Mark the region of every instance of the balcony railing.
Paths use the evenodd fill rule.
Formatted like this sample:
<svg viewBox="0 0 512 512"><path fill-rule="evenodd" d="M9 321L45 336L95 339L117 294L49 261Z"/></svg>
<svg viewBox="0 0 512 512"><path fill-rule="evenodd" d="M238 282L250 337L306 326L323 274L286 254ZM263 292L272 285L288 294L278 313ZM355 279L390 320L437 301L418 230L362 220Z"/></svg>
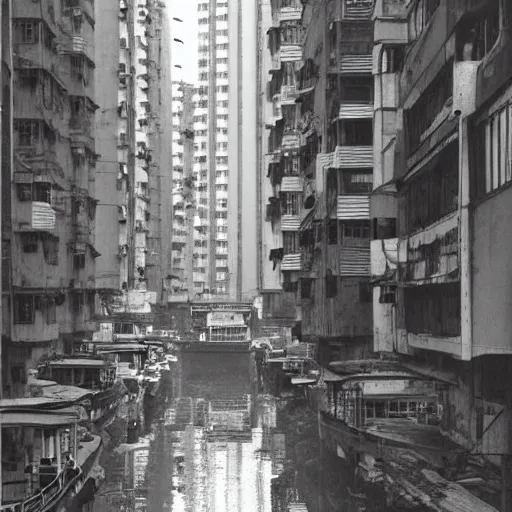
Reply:
<svg viewBox="0 0 512 512"><path fill-rule="evenodd" d="M27 499L22 502L0 506L0 512L38 512L41 510L50 510L53 504L57 504L59 500L65 496L68 491L74 490L78 482L84 483L85 476L81 469L77 467L78 473L70 480L66 471L62 471L51 483L36 494Z"/></svg>
<svg viewBox="0 0 512 512"><path fill-rule="evenodd" d="M337 146L334 152L318 154L317 159L318 165L324 168L368 168L373 167L373 146Z"/></svg>

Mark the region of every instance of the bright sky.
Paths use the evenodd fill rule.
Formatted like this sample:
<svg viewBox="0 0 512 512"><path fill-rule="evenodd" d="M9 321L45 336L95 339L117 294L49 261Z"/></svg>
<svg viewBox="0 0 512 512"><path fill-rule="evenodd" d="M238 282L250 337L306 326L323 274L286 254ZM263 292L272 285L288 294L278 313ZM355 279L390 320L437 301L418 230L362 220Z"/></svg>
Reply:
<svg viewBox="0 0 512 512"><path fill-rule="evenodd" d="M195 84L198 78L197 57L197 48L198 44L197 39L198 28L197 19L197 0L166 0L168 8L171 38L172 80L177 81L182 80L186 82ZM179 43L174 41L174 38L180 39L184 44ZM173 20L174 17L183 20L183 23ZM180 65L181 69L174 67L176 65Z"/></svg>

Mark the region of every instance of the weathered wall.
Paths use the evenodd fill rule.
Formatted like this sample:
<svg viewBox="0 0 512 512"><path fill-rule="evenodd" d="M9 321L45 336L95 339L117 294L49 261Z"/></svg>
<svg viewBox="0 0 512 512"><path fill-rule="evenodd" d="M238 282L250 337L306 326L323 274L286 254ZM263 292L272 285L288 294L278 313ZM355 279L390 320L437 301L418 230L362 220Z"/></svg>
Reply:
<svg viewBox="0 0 512 512"><path fill-rule="evenodd" d="M98 288L119 289L120 260L118 256L119 250L119 235L118 208L116 204L117 193L117 177L119 169L117 162L117 125L119 48L117 42L119 38L119 2L115 0L96 0L97 11L101 6L101 16L97 16L95 35L95 59L96 63L95 84L96 96L95 100L99 107L96 112L96 152L101 155L97 165L96 180L97 218L101 220L101 227L96 232L96 248L102 254L96 261L96 283Z"/></svg>
<svg viewBox="0 0 512 512"><path fill-rule="evenodd" d="M480 204L476 205L474 212L472 250L473 280L472 284L473 296L472 316L473 322L473 356L485 354L512 354L512 316L510 312L512 308L512 270L510 264L510 255L512 251L512 239L509 228L512 222L512 188L509 187L487 199Z"/></svg>

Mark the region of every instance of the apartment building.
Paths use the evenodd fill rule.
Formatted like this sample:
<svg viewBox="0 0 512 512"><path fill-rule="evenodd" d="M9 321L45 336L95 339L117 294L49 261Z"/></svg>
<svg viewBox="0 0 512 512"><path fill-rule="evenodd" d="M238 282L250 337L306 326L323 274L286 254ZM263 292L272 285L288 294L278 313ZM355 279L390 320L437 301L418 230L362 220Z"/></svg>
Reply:
<svg viewBox="0 0 512 512"><path fill-rule="evenodd" d="M95 246L95 169L96 163L94 110L94 9L88 2L74 10L65 2L58 10L50 3L17 2L12 6L13 120L13 139L14 163L11 177L6 167L3 205L11 209L11 222L5 224L6 233L4 278L10 293L3 296L5 344L4 358L9 362L5 375L4 396L22 395L27 376L27 370L35 367L39 359L53 349L61 351L73 342L73 338L94 331L93 317L95 309L95 260L99 254Z"/></svg>
<svg viewBox="0 0 512 512"><path fill-rule="evenodd" d="M260 207L258 241L259 288L262 300L259 335L288 331L297 324L296 291L297 273L300 269L300 257L298 245L293 242L297 238L302 210L304 181L300 171L300 152L301 135L299 123L300 106L297 102L297 74L302 64L302 45L304 32L301 21L302 4L298 1L262 1L260 6L259 51L259 71L258 76L260 91L258 110L259 118L259 201Z"/></svg>
<svg viewBox="0 0 512 512"><path fill-rule="evenodd" d="M2 458L0 477L0 507L6 510L53 510L88 502L92 498L81 491L97 470L96 465L101 448L101 439L78 424L91 428L100 410L101 393L112 383L110 369L102 376L104 387L97 393L86 387L99 382L100 369L109 366L105 361L93 360L94 374L79 388L39 379L39 369L57 353L70 352L75 339L82 339L94 330L95 295L95 261L99 254L95 246L95 178L97 155L95 149L94 34L95 14L92 2L22 2L3 1L1 10L2 96L2 394L0 402L0 431ZM72 456L78 468L74 475L64 478L66 455ZM87 410L83 398L93 396ZM77 362L78 374L84 367Z"/></svg>
<svg viewBox="0 0 512 512"><path fill-rule="evenodd" d="M374 228L372 246L372 273L374 278L375 348L406 355L416 364L423 364L428 372L442 372L453 385L440 397L443 404L443 427L462 442L497 463L503 463L506 490L508 470L510 402L506 392L506 384L511 367L508 305L510 293L507 281L510 244L506 228L510 210L510 95L511 65L506 56L510 51L510 1L458 2L454 0L421 0L398 6L396 2L378 1L375 12L375 38L377 45L374 51L375 90L380 102L375 104L375 138L376 186L371 199L371 215Z"/></svg>
<svg viewBox="0 0 512 512"><path fill-rule="evenodd" d="M256 43L257 11L256 6L243 5L241 0L216 1L198 2L198 63L199 67L198 86L195 98L194 125L195 140L194 169L196 188L195 198L197 207L194 223L194 249L198 256L195 260L193 274L194 294L220 295L235 300L245 300L256 295L256 240L254 236L257 224L256 185L256 107L257 87L253 78L256 73Z"/></svg>
<svg viewBox="0 0 512 512"><path fill-rule="evenodd" d="M194 247L194 220L197 210L206 209L205 200L197 202L195 196L195 184L193 172L193 160L195 152L193 127L194 105L193 97L194 93L193 85L182 82L172 81L172 117L173 121L172 156L172 191L173 213L171 257L171 274L176 281L170 294L174 298L178 296L188 295L189 290L193 292L193 274L194 262L199 261L206 258L206 248Z"/></svg>
<svg viewBox="0 0 512 512"><path fill-rule="evenodd" d="M166 278L171 270L172 191L171 164L172 147L168 142L172 136L171 104L165 101L165 95L171 89L170 70L168 14L164 4L154 0L140 1L124 0L117 4L115 16L110 8L100 22L103 29L97 36L101 70L97 79L102 104L97 117L98 129L102 132L101 149L98 195L98 205L106 221L99 240L98 251L104 255L96 276L103 281L101 285L103 313L151 313L151 307L165 300ZM111 44L112 34L116 35L117 44ZM111 293L119 290L124 292L120 295Z"/></svg>
<svg viewBox="0 0 512 512"><path fill-rule="evenodd" d="M318 341L318 357L322 361L343 357L362 357L372 349L372 305L370 279L370 232L369 199L373 178L373 93L372 60L373 36L372 23L373 1L309 2L305 5L287 0L270 4L274 22L268 32L271 61L268 94L273 106L269 122L267 182L262 187L266 202L266 224L262 229L262 247L268 261L262 261L264 279L274 287L282 286L282 294L263 294L275 304L285 302L296 308L300 329L295 329L303 338Z"/></svg>

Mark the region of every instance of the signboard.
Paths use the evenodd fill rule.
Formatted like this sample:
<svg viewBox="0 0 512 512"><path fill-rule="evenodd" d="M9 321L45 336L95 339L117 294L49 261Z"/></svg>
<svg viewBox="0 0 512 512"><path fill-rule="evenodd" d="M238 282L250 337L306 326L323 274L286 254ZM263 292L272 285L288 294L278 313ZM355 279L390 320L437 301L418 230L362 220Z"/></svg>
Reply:
<svg viewBox="0 0 512 512"><path fill-rule="evenodd" d="M238 313L217 311L215 312L211 312L207 314L207 327L245 327L245 322L242 314Z"/></svg>

